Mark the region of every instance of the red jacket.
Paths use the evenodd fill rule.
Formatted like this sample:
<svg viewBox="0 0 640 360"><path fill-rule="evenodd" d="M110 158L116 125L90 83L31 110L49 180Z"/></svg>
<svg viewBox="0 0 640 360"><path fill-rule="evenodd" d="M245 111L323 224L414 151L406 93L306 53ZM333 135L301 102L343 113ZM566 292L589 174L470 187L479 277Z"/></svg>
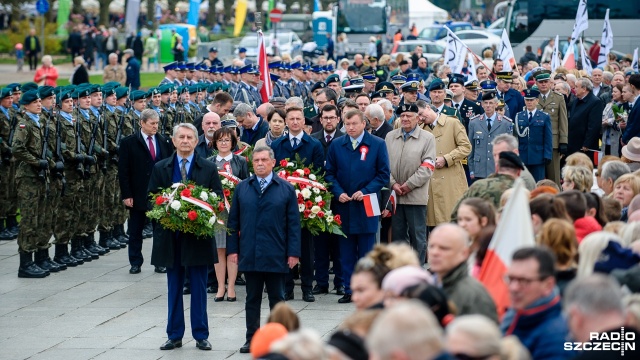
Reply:
<svg viewBox="0 0 640 360"><path fill-rule="evenodd" d="M34 78L34 83L39 83L44 80L44 85L55 87L57 86L58 72L56 68L52 66L48 67L42 66L36 72ZM46 79L44 78L46 74Z"/></svg>
<svg viewBox="0 0 640 360"><path fill-rule="evenodd" d="M578 243L580 243L583 239L585 237L591 233L601 231L602 227L597 221L594 217L587 216L582 218L577 219L574 223L575 230Z"/></svg>

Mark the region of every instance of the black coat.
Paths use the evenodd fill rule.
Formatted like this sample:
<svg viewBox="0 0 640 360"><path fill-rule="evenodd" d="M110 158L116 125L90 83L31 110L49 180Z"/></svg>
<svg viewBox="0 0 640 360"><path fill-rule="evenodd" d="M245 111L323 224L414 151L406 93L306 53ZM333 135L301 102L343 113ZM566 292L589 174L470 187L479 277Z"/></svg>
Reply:
<svg viewBox="0 0 640 360"><path fill-rule="evenodd" d="M389 132L393 130L393 127L385 120L382 125L378 130L372 129L371 134L380 138L385 141L386 136Z"/></svg>
<svg viewBox="0 0 640 360"><path fill-rule="evenodd" d="M141 211L148 211L148 185L152 170L155 163L152 159L147 146L139 130L135 133L122 139L119 150L118 174L122 200L129 198L133 198L133 209ZM156 154L156 162L169 156L174 152L170 140L156 133L156 141L157 145Z"/></svg>
<svg viewBox="0 0 640 360"><path fill-rule="evenodd" d="M72 85L77 85L85 83L89 83L89 77L88 72L85 66L83 65L82 65L74 72L72 80Z"/></svg>
<svg viewBox="0 0 640 360"><path fill-rule="evenodd" d="M84 47L83 46L83 42L82 37L80 33L76 31L71 33L67 41L67 47L72 50L79 50Z"/></svg>
<svg viewBox="0 0 640 360"><path fill-rule="evenodd" d="M154 228L151 265L173 268L175 266L194 266L213 265L218 262L216 245L214 237L206 238L198 238L192 234L179 234L181 241L181 264L174 264L175 240L176 233L165 229L156 224ZM190 180L208 189L222 197L222 187L215 164L201 157L195 156L190 171ZM170 187L173 183L172 179L174 163L176 155L171 153L171 156L156 163L153 169L147 192L156 193L161 189Z"/></svg>
<svg viewBox="0 0 640 360"><path fill-rule="evenodd" d="M568 122L568 151L569 155L579 151L584 147L593 150L599 149L599 143L603 109L603 105L600 99L590 91L583 99L575 99L570 110Z"/></svg>
<svg viewBox="0 0 640 360"><path fill-rule="evenodd" d="M311 134L310 136L314 138L319 140L322 145L324 149L325 160L326 158L327 153L330 143L327 143L324 133L324 130L322 130ZM339 137L344 135L345 134L338 130L336 130L333 137L332 141Z"/></svg>

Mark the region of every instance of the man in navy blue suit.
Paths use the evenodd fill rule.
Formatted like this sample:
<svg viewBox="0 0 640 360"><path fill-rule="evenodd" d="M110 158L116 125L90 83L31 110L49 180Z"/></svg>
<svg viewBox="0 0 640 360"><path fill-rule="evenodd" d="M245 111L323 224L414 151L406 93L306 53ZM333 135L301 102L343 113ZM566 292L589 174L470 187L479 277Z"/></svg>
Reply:
<svg viewBox="0 0 640 360"><path fill-rule="evenodd" d="M254 146L258 140L264 138L269 130L269 126L267 121L256 115L251 107L245 103L241 104L238 104L233 113L234 116L239 124L244 128L240 140L252 146Z"/></svg>
<svg viewBox="0 0 640 360"><path fill-rule="evenodd" d="M629 102L631 106L631 111L628 117L627 124L621 139L622 145L626 145L631 139L631 138L640 136L640 109L637 103L638 95L640 91L640 74L635 74L630 76L628 82L630 90L633 92L635 97L634 100Z"/></svg>
<svg viewBox="0 0 640 360"><path fill-rule="evenodd" d="M497 87L496 87L498 98L503 100L508 107L509 111L508 118L514 119L516 115L524 109L525 105L523 97L517 90L511 88L511 84L513 81L513 73L509 71L510 72L497 72L496 77Z"/></svg>
<svg viewBox="0 0 640 360"><path fill-rule="evenodd" d="M377 194L379 198L381 189L390 182L390 170L388 154L384 140L378 138L365 131L366 124L364 114L358 110L349 110L345 115L345 128L348 136L336 138L329 147L325 166L327 182L331 184L330 190L333 194L336 207L336 212L341 218L343 231L348 237L340 241L340 252L343 278L345 283L345 294L338 303L350 303L352 291L350 287L351 277L357 261L368 253L373 247L378 229L379 220L378 216L367 217L363 200L365 194Z"/></svg>
<svg viewBox="0 0 640 360"><path fill-rule="evenodd" d="M320 141L304 132L305 120L303 109L296 107L291 107L286 111L285 122L289 130L288 136L279 138L271 144L277 162L287 158L293 161L298 154L305 166L313 165L314 169L322 169L324 165L324 150ZM301 257L301 285L304 301L309 302L315 301L312 291L314 275L314 240L312 235L304 228L301 235L302 240ZM285 300L290 300L294 298L293 292L294 286L293 278L294 274L292 270L287 278L285 293Z"/></svg>
<svg viewBox="0 0 640 360"><path fill-rule="evenodd" d="M519 144L519 155L521 159L533 176L536 182L545 179L545 167L552 159L553 141L550 116L541 110L537 109L539 92L537 90L527 89L524 97L526 106L525 109L517 114L515 120L515 129L518 136Z"/></svg>

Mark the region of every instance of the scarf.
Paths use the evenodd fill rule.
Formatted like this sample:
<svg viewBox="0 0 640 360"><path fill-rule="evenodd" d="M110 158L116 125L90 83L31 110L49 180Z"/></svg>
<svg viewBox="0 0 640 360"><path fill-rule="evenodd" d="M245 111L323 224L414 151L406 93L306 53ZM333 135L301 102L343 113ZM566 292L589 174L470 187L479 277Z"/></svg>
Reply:
<svg viewBox="0 0 640 360"><path fill-rule="evenodd" d="M517 319L517 312L514 308L509 308L505 314L502 321L500 325L501 330L504 335L507 331L512 325L513 321ZM528 306L524 311L545 305L551 303L555 298L559 296L559 290L556 286L553 291L549 296L541 298L537 300Z"/></svg>
<svg viewBox="0 0 640 360"><path fill-rule="evenodd" d="M273 135L272 136L271 130L269 130L266 135L265 138L266 145L270 147L273 141L277 140L278 139L287 135L287 133L285 130L281 136L277 137Z"/></svg>
<svg viewBox="0 0 640 360"><path fill-rule="evenodd" d="M60 111L59 114L70 123L73 124L73 122L72 115L63 111Z"/></svg>

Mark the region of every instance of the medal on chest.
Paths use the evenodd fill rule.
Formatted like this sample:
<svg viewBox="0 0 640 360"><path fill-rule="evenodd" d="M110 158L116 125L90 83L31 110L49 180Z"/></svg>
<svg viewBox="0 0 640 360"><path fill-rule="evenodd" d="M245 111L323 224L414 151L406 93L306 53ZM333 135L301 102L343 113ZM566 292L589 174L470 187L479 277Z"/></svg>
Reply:
<svg viewBox="0 0 640 360"><path fill-rule="evenodd" d="M368 151L369 151L367 146L362 146L360 147L361 157L361 161L365 161Z"/></svg>

